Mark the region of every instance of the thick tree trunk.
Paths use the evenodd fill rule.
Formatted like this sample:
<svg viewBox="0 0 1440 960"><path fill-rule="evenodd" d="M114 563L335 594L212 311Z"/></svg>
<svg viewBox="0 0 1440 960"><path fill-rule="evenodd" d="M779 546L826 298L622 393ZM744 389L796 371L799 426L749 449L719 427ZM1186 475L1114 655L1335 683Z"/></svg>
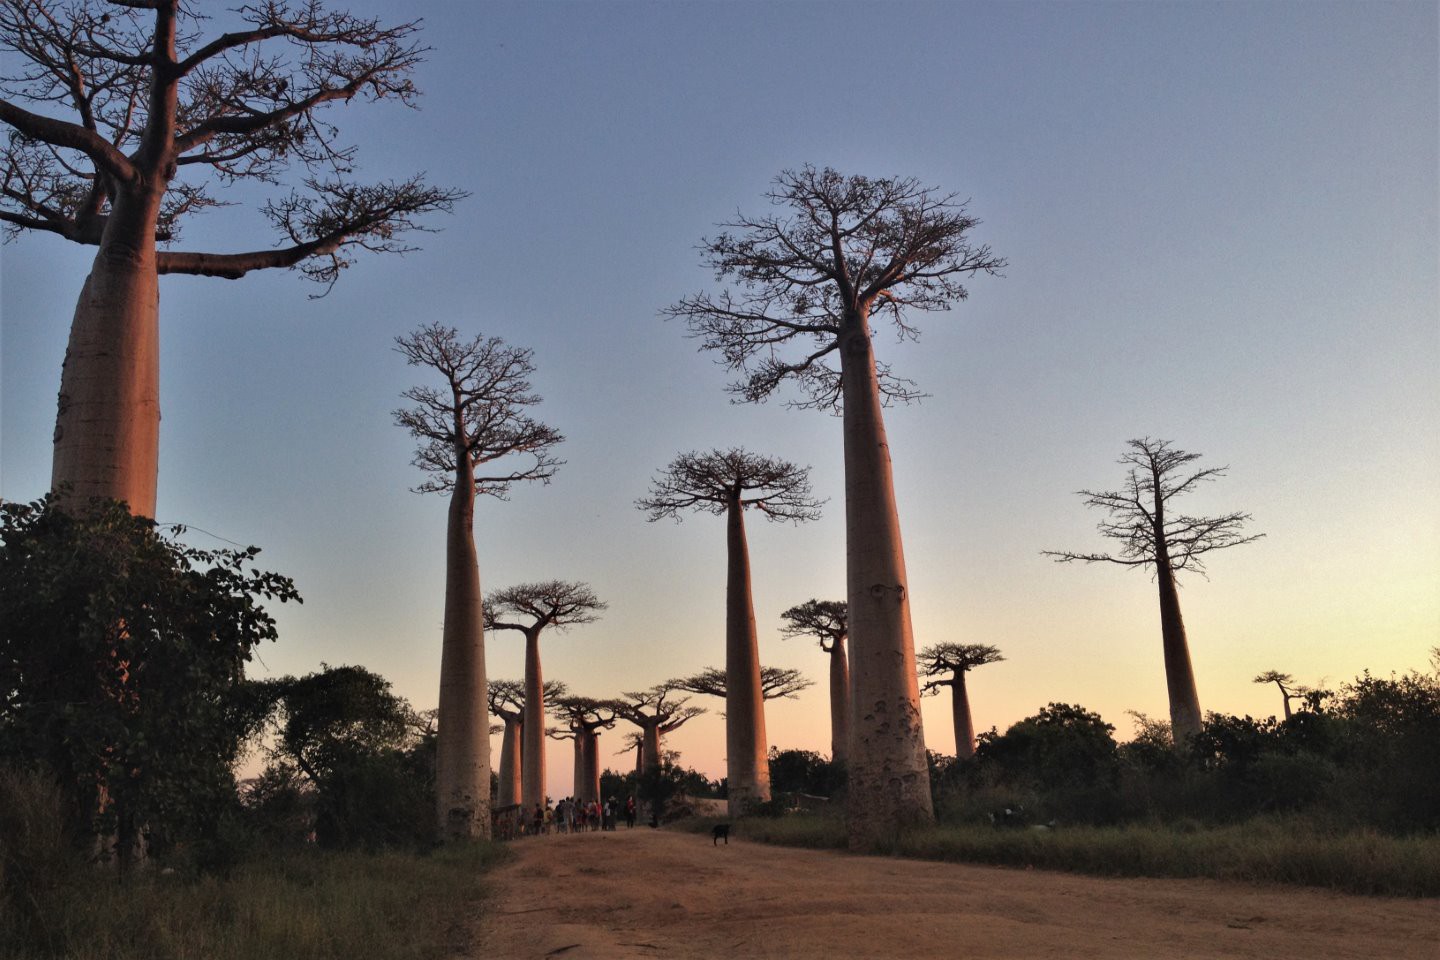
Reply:
<svg viewBox="0 0 1440 960"><path fill-rule="evenodd" d="M498 778L498 786L497 805L502 807L519 803L522 795L522 785L520 763L520 757L522 752L521 737L522 719L505 716Z"/></svg>
<svg viewBox="0 0 1440 960"><path fill-rule="evenodd" d="M966 671L955 671L952 680L952 711L954 728L956 756L961 759L972 759L975 754L975 741L974 730L966 683Z"/></svg>
<svg viewBox="0 0 1440 960"><path fill-rule="evenodd" d="M657 768L661 765L660 738L658 724L642 728L642 740L643 766L646 771Z"/></svg>
<svg viewBox="0 0 1440 960"><path fill-rule="evenodd" d="M864 317L850 315L841 338L847 549L847 592L853 717L848 765L849 793L847 821L850 848L869 849L894 838L900 830L934 821L919 700L906 570L871 341Z"/></svg>
<svg viewBox="0 0 1440 960"><path fill-rule="evenodd" d="M599 734L598 729L586 732L587 744L585 755L585 768L584 772L585 786L585 794L584 799L598 801L600 797L600 755Z"/></svg>
<svg viewBox="0 0 1440 960"><path fill-rule="evenodd" d="M158 290L154 227L161 196L120 192L75 309L62 373L53 446L52 488L67 487L75 498L107 498L126 501L135 515L155 516L159 421Z"/></svg>
<svg viewBox="0 0 1440 960"><path fill-rule="evenodd" d="M487 693L481 608L481 589L473 529L475 495L469 457L461 454L447 522L446 591L442 649L436 770L437 807L441 837L451 839L490 837L489 794L489 738L486 711Z"/></svg>
<svg viewBox="0 0 1440 960"><path fill-rule="evenodd" d="M1157 572L1164 658L1172 731L1175 744L1182 747L1187 739L1198 734L1202 726L1202 714L1173 572L1167 559L1157 565Z"/></svg>
<svg viewBox="0 0 1440 960"><path fill-rule="evenodd" d="M830 652L830 705L832 736L832 761L840 763L847 761L849 746L851 710L850 695L850 677L845 642L833 642Z"/></svg>
<svg viewBox="0 0 1440 960"><path fill-rule="evenodd" d="M586 736L583 730L575 731L572 791L572 796L579 801L585 799L582 792L585 775L585 762Z"/></svg>
<svg viewBox="0 0 1440 960"><path fill-rule="evenodd" d="M635 772L637 776L643 774L644 770L644 750L643 743L636 745L635 758Z"/></svg>
<svg viewBox="0 0 1440 960"><path fill-rule="evenodd" d="M764 710L747 540L744 527L743 510L736 494L727 509L726 684L726 719L728 802L729 816L736 817L746 814L758 804L770 800L770 790Z"/></svg>
<svg viewBox="0 0 1440 960"><path fill-rule="evenodd" d="M545 711L542 673L539 649L539 630L526 633L525 686L524 721L522 728L522 793L524 809L530 811L537 805L544 805L546 798L545 769L546 747L544 729Z"/></svg>

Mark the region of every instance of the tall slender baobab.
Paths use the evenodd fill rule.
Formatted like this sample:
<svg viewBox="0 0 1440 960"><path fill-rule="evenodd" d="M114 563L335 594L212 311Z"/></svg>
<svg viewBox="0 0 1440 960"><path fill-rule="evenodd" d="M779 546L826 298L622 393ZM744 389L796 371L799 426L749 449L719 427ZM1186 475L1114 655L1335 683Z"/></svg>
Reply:
<svg viewBox="0 0 1440 960"><path fill-rule="evenodd" d="M728 804L732 817L770 798L767 743L749 557L743 511L754 508L771 520L786 520L797 523L818 518L820 502L811 497L807 468L734 448L679 455L654 479L648 496L636 502L652 522L667 516L679 520L689 510L727 516L726 662L726 707Z"/></svg>
<svg viewBox="0 0 1440 960"><path fill-rule="evenodd" d="M660 767L662 757L661 748L662 737L677 729L689 720L707 712L704 708L688 705L689 697L671 697L677 688L671 683L663 683L643 691L625 692L621 698L612 702L617 716L630 722L639 728L642 736L642 768L646 771Z"/></svg>
<svg viewBox="0 0 1440 960"><path fill-rule="evenodd" d="M426 51L415 40L419 20L386 27L376 20L328 10L317 0L263 2L226 11L173 0L9 0L0 6L0 47L6 59L0 82L0 119L12 129L4 148L0 216L9 235L38 230L98 248L74 314L60 383L51 484L80 496L125 500L135 514L155 515L159 420L159 274L193 274L233 278L266 268L298 268L305 277L332 285L356 250L404 251L400 237L425 213L448 210L464 193L427 186L421 178L365 186L349 180L356 152L321 115L325 106L389 100L412 106L418 93L410 76ZM241 180L276 182L296 163L305 169L301 191L270 200L260 209L279 235L278 244L246 252L217 253L163 249L178 238L183 218L224 203L211 193L204 176L222 185Z"/></svg>
<svg viewBox="0 0 1440 960"><path fill-rule="evenodd" d="M1189 471L1188 465L1201 456L1172 448L1169 441L1144 438L1128 441L1129 450L1117 461L1130 469L1124 488L1114 491L1079 491L1088 506L1098 507L1110 515L1097 526L1102 535L1121 542L1118 554L1043 551L1058 561L1106 562L1152 570L1158 588L1164 661L1173 736L1177 747L1201 731L1202 715L1178 595L1177 574L1188 569L1204 573L1203 554L1251 542L1264 534L1244 535L1242 529L1251 515L1238 512L1208 517L1196 517L1174 512L1170 501L1225 473L1225 466Z"/></svg>
<svg viewBox="0 0 1440 960"><path fill-rule="evenodd" d="M1257 675L1252 682L1259 684L1267 684L1274 683L1282 694L1283 708L1285 719L1290 720L1293 715L1291 701L1304 698L1306 692L1305 688L1295 685L1292 675L1278 671L1270 670Z"/></svg>
<svg viewBox="0 0 1440 960"><path fill-rule="evenodd" d="M544 720L546 695L539 646L540 636L548 628L563 630L570 626L595 622L597 613L606 607L586 584L553 580L515 585L493 593L486 599L484 609L485 627L490 630L512 630L521 633L525 639L524 717L522 756L522 803L527 811L546 801Z"/></svg>
<svg viewBox="0 0 1440 960"><path fill-rule="evenodd" d="M558 697L551 706L551 714L564 721L575 742L575 755L573 796L582 801L599 800L599 738L601 730L613 727L619 713L618 705L612 701L576 696Z"/></svg>
<svg viewBox="0 0 1440 960"><path fill-rule="evenodd" d="M998 649L992 645L944 643L926 648L918 654L918 667L920 675L928 679L922 689L924 693L938 692L941 687L950 686L952 693L952 713L957 757L968 760L975 755L975 737L966 681L966 674L976 667L1005 660Z"/></svg>
<svg viewBox="0 0 1440 960"><path fill-rule="evenodd" d="M844 763L847 759L851 711L849 670L845 650L848 627L845 601L821 601L812 599L783 612L782 638L787 639L804 636L816 637L823 652L828 653L830 663L829 676L832 762Z"/></svg>
<svg viewBox="0 0 1440 960"><path fill-rule="evenodd" d="M511 347L496 337L463 340L455 329L432 323L396 340L396 348L411 365L431 368L443 377L443 387L415 386L402 394L415 405L395 412L396 421L421 442L413 462L431 476L415 491L449 494L446 539L446 574L436 761L437 806L441 836L455 838L489 836L489 740L486 730L487 699L480 577L473 530L476 497L484 494L503 499L514 482L538 480L546 483L561 463L549 451L564 438L556 430L527 416L525 410L539 402L528 381L534 370L530 350Z"/></svg>
<svg viewBox="0 0 1440 960"><path fill-rule="evenodd" d="M717 351L725 365L742 376L730 389L747 402L765 401L785 380L796 379L803 393L796 406L840 409L843 419L847 548L847 594L854 717L848 766L850 799L847 817L851 848L868 848L900 829L933 820L915 662L906 571L881 400L918 397L910 383L896 378L874 358L870 320L877 315L891 320L902 340L918 334L906 310L944 310L967 295L960 278L999 271L1005 262L966 237L978 222L953 195L942 195L910 178L874 179L807 167L780 173L767 197L782 212L756 217L738 215L718 237L702 242L704 264L733 285L715 296L704 293L683 299L663 312L685 321L704 349ZM786 347L796 351L792 359L782 357Z"/></svg>
<svg viewBox="0 0 1440 960"><path fill-rule="evenodd" d="M522 796L522 731L527 720L525 685L522 681L488 679L487 697L490 713L501 718L503 723L501 753L498 775L498 789L497 804L502 807L520 803ZM566 695L566 686L560 681L546 681L542 689L546 700Z"/></svg>

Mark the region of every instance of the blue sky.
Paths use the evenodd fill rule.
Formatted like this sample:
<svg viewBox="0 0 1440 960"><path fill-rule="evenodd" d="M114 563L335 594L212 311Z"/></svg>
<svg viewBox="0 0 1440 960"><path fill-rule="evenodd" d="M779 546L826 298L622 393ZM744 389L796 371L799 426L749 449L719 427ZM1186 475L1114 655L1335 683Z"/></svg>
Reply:
<svg viewBox="0 0 1440 960"><path fill-rule="evenodd" d="M294 274L163 279L160 517L263 548L267 566L295 577L306 604L279 610L283 639L261 651L264 672L307 672L323 662L366 664L422 708L437 698L445 501L412 494L411 443L389 416L418 374L390 349L394 337L433 319L535 349L541 416L568 436L556 481L481 506L475 528L487 590L530 579L585 579L612 606L601 622L545 639L547 675L597 697L723 662L724 523L710 516L648 525L633 504L655 472L682 450L737 445L811 465L826 516L803 527L750 522L763 661L806 670L817 687L769 711L772 744L826 749L825 658L816 647L778 640L779 612L807 598L843 596L840 423L820 413L729 404L723 371L658 310L713 284L695 246L736 210L758 211L774 174L806 162L873 176L911 176L970 200L978 238L1010 261L1003 278L978 278L955 311L921 317L918 345L878 332L879 354L931 395L888 414L918 642L992 642L1009 658L974 675L976 726L1005 726L1052 700L1084 704L1128 732L1126 709L1166 715L1154 587L1142 573L1050 564L1041 549L1103 547L1075 490L1119 484L1118 457L1131 436L1163 436L1231 472L1193 498L1194 510L1249 510L1265 540L1212 558L1209 580L1190 578L1181 593L1205 709L1274 713L1274 692L1248 680L1273 667L1309 683L1422 667L1440 636L1440 388L1437 11L1434 3L1123 4L1119 3L427 3L421 110L356 105L333 112L371 180L417 172L472 194L406 257L362 259L324 300ZM54 404L68 321L90 257L56 238L28 237L4 247L0 292L0 496L30 500L47 487ZM232 250L270 243L249 188L232 192L239 205L190 223L182 248ZM723 769L723 727L710 715L674 735L686 761L717 776ZM489 642L491 676L520 675L520 645L504 635ZM948 701L926 700L926 740L949 753ZM552 793L569 787L568 746L552 748Z"/></svg>

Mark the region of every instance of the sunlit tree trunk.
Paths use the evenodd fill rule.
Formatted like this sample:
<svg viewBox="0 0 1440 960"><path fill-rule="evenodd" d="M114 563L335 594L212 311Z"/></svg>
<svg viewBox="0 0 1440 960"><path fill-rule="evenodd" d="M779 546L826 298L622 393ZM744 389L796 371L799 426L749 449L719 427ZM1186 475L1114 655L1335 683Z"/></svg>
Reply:
<svg viewBox="0 0 1440 960"><path fill-rule="evenodd" d="M457 444L455 481L447 519L446 595L443 627L436 770L437 805L441 835L451 839L489 837L489 741L486 704L487 698L479 570L473 532L475 496L472 461L462 444ZM464 431L457 426L456 434L463 437Z"/></svg>
<svg viewBox="0 0 1440 960"><path fill-rule="evenodd" d="M846 763L849 749L851 711L850 692L850 677L845 643L841 641L832 642L830 653L830 705L832 740L832 761Z"/></svg>
<svg viewBox="0 0 1440 960"><path fill-rule="evenodd" d="M522 793L524 809L528 811L540 804L543 808L546 798L545 768L546 746L544 730L545 710L542 670L539 649L539 630L526 631L524 722L522 728L521 766L522 770Z"/></svg>
<svg viewBox="0 0 1440 960"><path fill-rule="evenodd" d="M518 803L522 794L522 785L520 767L522 721L518 718L507 717L503 717L504 723L498 778L498 786L497 805L503 807Z"/></svg>
<svg viewBox="0 0 1440 960"><path fill-rule="evenodd" d="M952 712L954 728L956 756L961 759L972 759L975 754L975 739L973 723L966 683L966 671L956 670L951 683L952 699Z"/></svg>
<svg viewBox="0 0 1440 960"><path fill-rule="evenodd" d="M52 488L67 488L74 497L124 500L134 514L155 516L159 428L158 285L154 228L163 186L150 193L121 192L75 309L63 368L54 437Z"/></svg>
<svg viewBox="0 0 1440 960"><path fill-rule="evenodd" d="M903 549L871 341L865 317L848 313L841 341L847 542L847 590L853 714L848 765L849 791L847 822L850 847L864 850L894 837L899 830L933 821Z"/></svg>
<svg viewBox="0 0 1440 960"><path fill-rule="evenodd" d="M726 616L726 706L728 808L730 816L740 816L770 798L770 790L764 710L747 541L738 491L727 507L727 536L728 562Z"/></svg>

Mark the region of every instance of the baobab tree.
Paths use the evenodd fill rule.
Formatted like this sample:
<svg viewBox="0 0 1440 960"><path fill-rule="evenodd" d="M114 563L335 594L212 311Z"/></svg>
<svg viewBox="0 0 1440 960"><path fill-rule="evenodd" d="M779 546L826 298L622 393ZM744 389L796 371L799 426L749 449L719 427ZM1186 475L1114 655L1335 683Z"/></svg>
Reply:
<svg viewBox="0 0 1440 960"><path fill-rule="evenodd" d="M626 733L622 739L622 750L616 751L616 755L621 755L633 751L635 764L634 771L637 775L642 774L644 769L644 735L638 730Z"/></svg>
<svg viewBox="0 0 1440 960"><path fill-rule="evenodd" d="M943 310L968 296L961 278L1000 271L1005 262L967 237L978 222L953 195L940 194L910 178L871 178L806 167L780 173L767 197L781 212L758 216L737 215L718 237L702 241L702 260L728 288L681 299L663 314L686 322L693 335L741 378L729 388L743 401L763 402L786 381L796 381L802 394L794 406L840 410L844 443L849 636L854 714L848 765L850 800L847 821L851 848L864 849L910 825L931 822L933 815L916 674L907 579L881 401L917 398L913 383L893 376L874 356L871 323L876 317L891 321L902 340L918 335L909 311Z"/></svg>
<svg viewBox="0 0 1440 960"><path fill-rule="evenodd" d="M497 804L503 807L521 802L522 792L521 768L523 751L522 744L522 732L526 719L525 685L522 681L489 679L487 686L487 698L490 713L500 718L503 722L501 752L498 776L498 788ZM546 700L566 695L566 686L558 681L545 681L543 691Z"/></svg>
<svg viewBox="0 0 1440 960"><path fill-rule="evenodd" d="M1270 670L1257 675L1252 682L1259 684L1267 684L1274 683L1282 695L1284 715L1286 720L1292 719L1293 714L1290 701L1303 699L1307 691L1302 687L1295 685L1292 675L1278 671Z"/></svg>
<svg viewBox="0 0 1440 960"><path fill-rule="evenodd" d="M975 738L966 682L966 674L976 667L1005 660L996 646L980 644L944 643L925 648L918 656L919 675L928 679L922 688L922 693L938 693L941 687L950 686L952 694L952 711L957 758L970 759L975 755Z"/></svg>
<svg viewBox="0 0 1440 960"><path fill-rule="evenodd" d="M764 700L784 698L795 699L801 691L813 685L812 681L802 675L798 669L761 666L760 671L760 683L761 695ZM668 685L682 691L726 699L728 694L728 672L718 667L708 667L689 677L671 680Z"/></svg>
<svg viewBox="0 0 1440 960"><path fill-rule="evenodd" d="M687 696L676 697L672 696L678 688L671 683L662 683L643 691L627 692L612 703L617 716L638 726L642 737L643 771L659 768L662 759L661 748L662 737L672 732L690 720L707 712L704 708L689 705Z"/></svg>
<svg viewBox="0 0 1440 960"><path fill-rule="evenodd" d="M1097 526L1101 535L1121 542L1116 554L1043 551L1060 562L1105 562L1151 570L1158 587L1164 661L1173 735L1177 747L1201 731L1202 715L1178 594L1177 574L1189 570L1204 573L1204 554L1254 541L1264 535L1242 533L1250 514L1237 512L1207 517L1188 516L1172 509L1171 501L1224 474L1226 467L1190 470L1189 465L1201 455L1172 448L1169 441L1146 438L1129 440L1129 450L1117 461L1129 470L1124 488L1112 491L1079 491L1087 506L1099 507L1110 515Z"/></svg>
<svg viewBox="0 0 1440 960"><path fill-rule="evenodd" d="M598 599L589 586L582 583L553 580L512 586L492 593L484 602L485 629L518 631L525 638L524 723L522 730L522 802L527 811L546 800L544 718L546 697L539 646L540 636L546 629L564 630L571 626L594 622L607 605Z"/></svg>
<svg viewBox="0 0 1440 960"><path fill-rule="evenodd" d="M558 697L551 705L551 713L564 722L575 741L575 779L573 793L577 800L586 801L599 799L599 738L601 730L613 727L619 714L618 704L613 701L577 696Z"/></svg>
<svg viewBox="0 0 1440 960"><path fill-rule="evenodd" d="M849 669L846 654L846 639L849 632L845 601L822 601L811 599L782 613L784 625L780 630L784 639L807 636L816 638L823 652L828 653L830 663L829 678L831 725L831 754L833 762L844 763L847 758L851 710Z"/></svg>
<svg viewBox="0 0 1440 960"><path fill-rule="evenodd" d="M433 323L396 339L396 348L410 365L427 367L442 375L444 386L415 386L402 394L415 405L395 412L395 420L421 442L413 462L430 476L415 492L449 494L446 536L446 574L436 764L437 802L441 835L452 838L488 836L490 759L486 720L487 699L480 576L473 529L476 498L482 494L504 499L513 484L524 481L547 482L562 463L550 454L563 436L525 413L541 399L531 392L529 379L534 370L531 351L509 346L497 338L462 339L457 330Z"/></svg>
<svg viewBox="0 0 1440 960"><path fill-rule="evenodd" d="M771 521L803 522L818 518L820 503L811 496L807 469L783 460L759 456L739 448L678 455L652 482L649 494L636 502L651 522L667 517L679 520L689 510L727 516L726 687L727 768L730 815L739 815L755 804L770 800L767 744L749 556L743 513L748 509L758 510Z"/></svg>
<svg viewBox="0 0 1440 960"><path fill-rule="evenodd" d="M464 193L430 186L420 177L365 185L352 180L356 152L324 118L326 106L391 100L411 107L418 93L411 76L426 50L416 42L419 20L393 25L328 9L318 0L267 0L226 13L174 0L9 0L0 6L0 46L7 58L0 86L0 119L12 129L4 148L0 216L9 238L24 232L45 232L97 249L76 306L61 376L51 485L79 496L125 500L136 514L154 516L159 434L158 277L165 273L237 278L261 269L290 268L329 287L360 250L399 253L424 214L449 210ZM279 241L250 251L217 252L170 249L188 216L225 204L212 187L246 180L277 184L291 167L304 169L298 188L261 206Z"/></svg>

